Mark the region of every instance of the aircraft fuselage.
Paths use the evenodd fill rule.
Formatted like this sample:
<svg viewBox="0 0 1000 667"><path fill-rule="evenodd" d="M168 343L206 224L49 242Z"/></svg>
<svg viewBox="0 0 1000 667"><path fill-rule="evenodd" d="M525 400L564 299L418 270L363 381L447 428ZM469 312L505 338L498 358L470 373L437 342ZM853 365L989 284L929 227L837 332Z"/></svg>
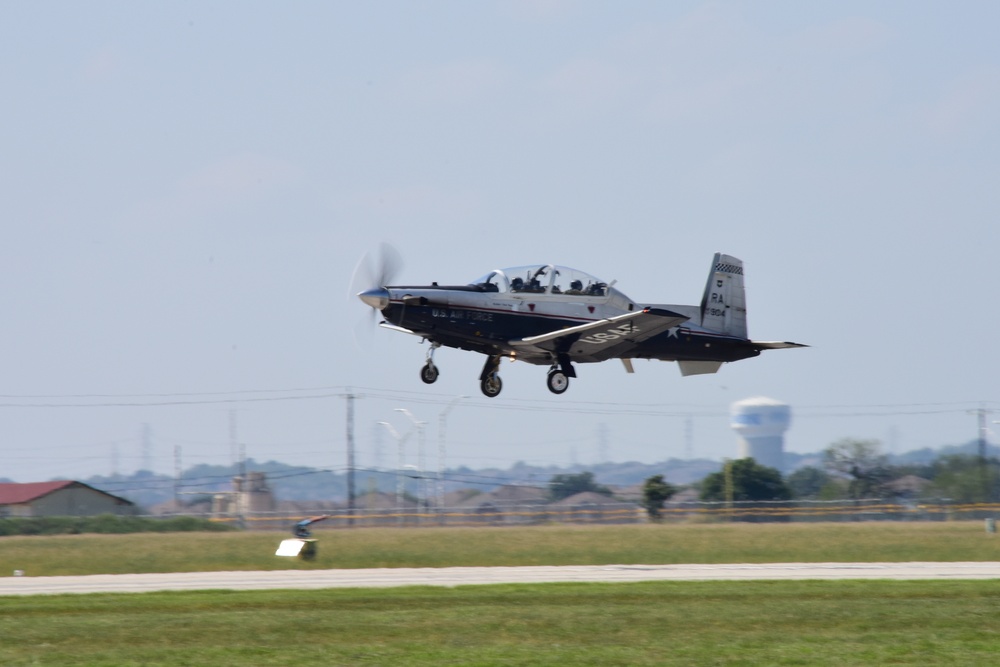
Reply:
<svg viewBox="0 0 1000 667"><path fill-rule="evenodd" d="M751 341L747 335L742 261L728 255L716 254L700 305L639 305L609 284L581 271L557 265L534 265L495 270L467 285L380 286L357 294L360 299L383 314L385 327L418 336L432 344L420 376L427 384L436 381L439 372L433 361L433 350L442 345L488 355L480 377L482 393L492 397L500 393L499 362L504 357L549 366L548 385L552 393L562 394L576 373L572 363L593 363L615 358L621 359L629 373L633 372L631 359L652 359L677 362L683 375L715 373L723 363L759 356L761 350L803 346L795 343Z"/></svg>

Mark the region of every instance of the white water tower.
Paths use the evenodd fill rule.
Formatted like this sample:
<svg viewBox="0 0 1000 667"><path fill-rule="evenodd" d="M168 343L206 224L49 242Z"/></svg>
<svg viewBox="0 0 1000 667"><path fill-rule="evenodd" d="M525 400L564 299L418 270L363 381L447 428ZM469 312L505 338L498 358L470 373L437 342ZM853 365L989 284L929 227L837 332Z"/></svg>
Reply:
<svg viewBox="0 0 1000 667"><path fill-rule="evenodd" d="M790 425L791 411L788 404L773 399L762 397L746 399L733 403L730 409L730 425L740 436L739 457L744 458L751 457L759 464L783 471L784 434Z"/></svg>

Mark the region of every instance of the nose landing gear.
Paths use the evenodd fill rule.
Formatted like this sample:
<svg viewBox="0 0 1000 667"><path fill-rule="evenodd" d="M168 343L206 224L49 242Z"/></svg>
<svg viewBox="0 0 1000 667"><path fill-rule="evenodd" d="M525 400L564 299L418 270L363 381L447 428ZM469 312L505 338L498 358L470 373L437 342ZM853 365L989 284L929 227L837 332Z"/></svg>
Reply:
<svg viewBox="0 0 1000 667"><path fill-rule="evenodd" d="M435 350L440 347L440 343L432 343L428 351L425 365L420 369L420 377L423 382L427 384L432 384L439 378L439 370L433 362L433 355Z"/></svg>

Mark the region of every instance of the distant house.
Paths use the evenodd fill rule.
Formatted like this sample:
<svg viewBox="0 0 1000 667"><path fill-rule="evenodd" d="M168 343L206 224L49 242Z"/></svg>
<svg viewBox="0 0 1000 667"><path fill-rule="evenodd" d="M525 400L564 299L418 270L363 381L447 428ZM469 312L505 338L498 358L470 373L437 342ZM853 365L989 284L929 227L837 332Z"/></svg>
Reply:
<svg viewBox="0 0 1000 667"><path fill-rule="evenodd" d="M632 523L646 519L645 513L638 504L631 502L625 502L604 494L593 492L581 492L548 505L549 512L553 519L567 522L580 521L591 523Z"/></svg>
<svg viewBox="0 0 1000 667"><path fill-rule="evenodd" d="M538 506L546 504L548 495L547 489L534 486L526 486L507 484L496 488L492 491L471 496L457 503L457 507L482 507L487 506L495 508L530 506Z"/></svg>
<svg viewBox="0 0 1000 667"><path fill-rule="evenodd" d="M83 483L75 481L64 480L60 481L29 483L0 483L0 516L11 517L68 516L91 516L104 514L127 515L135 514L137 510L134 503L126 499L107 493Z"/></svg>
<svg viewBox="0 0 1000 667"><path fill-rule="evenodd" d="M544 508L547 501L547 490L540 487L505 484L489 492L474 494L454 504L453 508L465 514L466 520L476 523L491 524L525 524L536 523L545 519L546 514Z"/></svg>
<svg viewBox="0 0 1000 667"><path fill-rule="evenodd" d="M902 498L918 498L932 485L932 481L913 475L907 475L891 481L883 485L896 496Z"/></svg>

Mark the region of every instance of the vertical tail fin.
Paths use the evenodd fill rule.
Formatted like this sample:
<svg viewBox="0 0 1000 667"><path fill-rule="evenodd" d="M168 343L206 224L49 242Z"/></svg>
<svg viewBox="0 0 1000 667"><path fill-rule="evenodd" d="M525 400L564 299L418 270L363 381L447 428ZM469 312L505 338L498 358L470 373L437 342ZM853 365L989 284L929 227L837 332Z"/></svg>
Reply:
<svg viewBox="0 0 1000 667"><path fill-rule="evenodd" d="M746 304L742 261L737 258L716 252L701 303L702 327L747 339Z"/></svg>

